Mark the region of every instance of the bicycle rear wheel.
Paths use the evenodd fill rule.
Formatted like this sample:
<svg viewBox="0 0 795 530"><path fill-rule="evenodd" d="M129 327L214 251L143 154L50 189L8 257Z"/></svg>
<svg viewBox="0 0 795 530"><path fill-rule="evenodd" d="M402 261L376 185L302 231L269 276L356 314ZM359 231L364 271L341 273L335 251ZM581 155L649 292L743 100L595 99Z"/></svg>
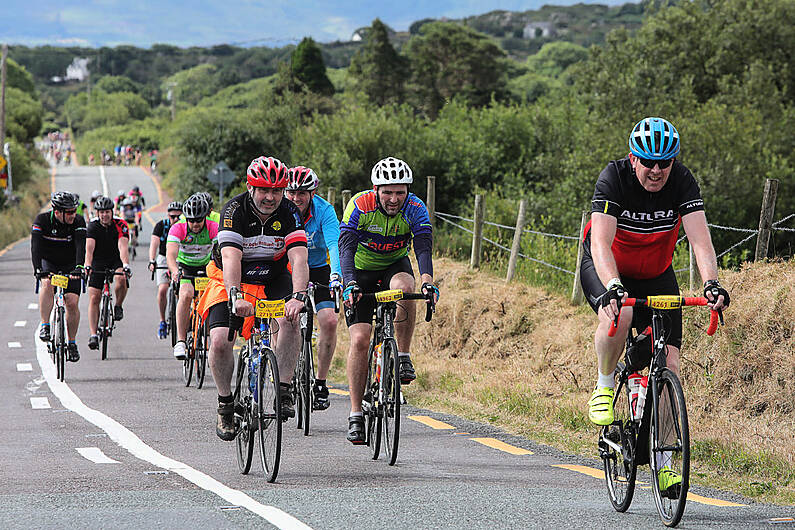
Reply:
<svg viewBox="0 0 795 530"><path fill-rule="evenodd" d="M690 452L688 419L682 387L677 376L667 368L663 368L656 376L652 386L654 403L649 439L650 463L655 503L664 525L672 527L679 523L684 512L689 484ZM671 470L681 477L681 482L662 491L660 482Z"/></svg>
<svg viewBox="0 0 795 530"><path fill-rule="evenodd" d="M206 323L202 322L199 328L198 336L197 340L196 357L195 361L196 365L196 381L198 390L202 388L206 372L206 368L209 345L209 336Z"/></svg>
<svg viewBox="0 0 795 530"><path fill-rule="evenodd" d="M268 348L261 348L260 353L261 357L257 377L257 414L261 463L264 474L268 482L274 482L278 474L281 452L281 443L282 433L280 383L277 361L274 352Z"/></svg>
<svg viewBox="0 0 795 530"><path fill-rule="evenodd" d="M236 437L236 454L240 472L246 475L250 470L252 461L254 444L254 429L255 425L254 418L256 414L255 406L250 388L250 377L247 346L244 346L244 350L239 354L236 375L236 384L234 392L235 414L235 422L238 433Z"/></svg>
<svg viewBox="0 0 795 530"><path fill-rule="evenodd" d="M598 445L603 464L607 489L611 503L616 511L625 512L631 504L635 490L637 469L636 448L637 427L632 418L628 390L624 381L618 384L613 404L615 418L613 424L606 426L601 429Z"/></svg>
<svg viewBox="0 0 795 530"><path fill-rule="evenodd" d="M383 366L382 371L384 395L382 407L383 435L384 447L388 460L389 465L394 465L396 461L398 452L400 427L400 404L401 399L398 348L394 339L387 339L383 344Z"/></svg>

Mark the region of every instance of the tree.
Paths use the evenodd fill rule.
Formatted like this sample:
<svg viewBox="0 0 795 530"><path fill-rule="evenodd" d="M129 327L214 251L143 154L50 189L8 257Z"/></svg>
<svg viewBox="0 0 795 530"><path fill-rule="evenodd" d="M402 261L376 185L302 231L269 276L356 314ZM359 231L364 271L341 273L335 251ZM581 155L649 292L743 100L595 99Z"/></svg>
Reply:
<svg viewBox="0 0 795 530"><path fill-rule="evenodd" d="M351 63L349 73L356 79L357 85L368 97L372 102L380 106L390 103L399 103L403 100L405 82L409 72L407 61L397 53L388 38L388 29L377 17L368 32L364 46L358 50Z"/></svg>
<svg viewBox="0 0 795 530"><path fill-rule="evenodd" d="M17 88L28 94L33 98L37 98L32 75L27 70L12 59L8 58L7 61L7 86Z"/></svg>
<svg viewBox="0 0 795 530"><path fill-rule="evenodd" d="M433 22L421 26L420 35L412 37L407 46L406 52L409 58L412 72L411 90L416 100L416 104L430 116L435 117L446 100L451 100L454 95L462 97L468 104L476 106L486 105L494 95L501 99L505 94L505 77L506 65L503 51L485 35L469 28L453 23Z"/></svg>
<svg viewBox="0 0 795 530"><path fill-rule="evenodd" d="M110 93L122 92L139 93L140 91L140 86L129 78L122 76L104 76L96 83L95 88Z"/></svg>
<svg viewBox="0 0 795 530"><path fill-rule="evenodd" d="M334 88L326 73L326 69L320 49L312 38L306 36L296 48L291 57L289 74L292 81L289 85L293 91L297 91L304 87L310 91L318 94L330 96L334 94Z"/></svg>

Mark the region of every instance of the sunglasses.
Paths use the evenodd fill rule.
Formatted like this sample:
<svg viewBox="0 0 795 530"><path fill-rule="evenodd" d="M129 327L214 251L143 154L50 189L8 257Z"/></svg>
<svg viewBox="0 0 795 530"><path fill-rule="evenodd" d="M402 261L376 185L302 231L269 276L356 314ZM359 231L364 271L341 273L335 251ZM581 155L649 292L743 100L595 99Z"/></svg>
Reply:
<svg viewBox="0 0 795 530"><path fill-rule="evenodd" d="M205 218L201 217L203 218L194 218L188 219L186 220L190 223L197 224L203 222Z"/></svg>
<svg viewBox="0 0 795 530"><path fill-rule="evenodd" d="M169 218L174 219L179 219L180 215L179 214L173 215L169 214Z"/></svg>
<svg viewBox="0 0 795 530"><path fill-rule="evenodd" d="M66 215L72 215L76 214L76 210L74 209L70 210L62 210L63 214Z"/></svg>
<svg viewBox="0 0 795 530"><path fill-rule="evenodd" d="M666 169L674 162L675 158L662 160L654 160L642 158L637 158L643 166L649 169L653 169L657 165L661 169Z"/></svg>

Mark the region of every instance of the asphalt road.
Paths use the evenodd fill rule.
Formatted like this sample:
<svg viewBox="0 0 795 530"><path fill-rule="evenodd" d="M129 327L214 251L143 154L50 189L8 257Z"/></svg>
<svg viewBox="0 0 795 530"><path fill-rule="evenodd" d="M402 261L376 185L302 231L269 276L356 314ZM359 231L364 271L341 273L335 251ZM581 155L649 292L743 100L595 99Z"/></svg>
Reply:
<svg viewBox="0 0 795 530"><path fill-rule="evenodd" d="M157 316L152 282L146 269L145 250L136 261L124 315L111 341L108 361L87 348L87 324L82 322L78 337L82 360L66 367L65 383L57 382L45 347L35 337L38 319L29 244L25 239L0 255L0 325L6 336L0 344L0 371L6 374L0 393L4 410L0 441L0 528L240 528L277 526L281 528L599 528L660 526L649 489L640 489L628 513L618 514L611 509L597 461L574 456L456 417L405 407L398 464L390 468L383 460L371 461L367 447L354 447L345 440L348 402L341 387L329 410L312 414L312 436L304 437L291 422L286 424L280 473L275 484L265 482L256 459L250 475L239 475L232 443L220 441L214 434L216 391L209 373L203 389L183 387L180 363L173 359L168 342L156 339ZM693 487L681 527L768 527L772 518L795 517L795 509L753 503L736 495ZM138 168L104 168L106 185L97 167L57 168L55 188L76 191L86 200L93 189L114 191L140 185L150 206L158 202L156 182ZM429 416L453 428L438 429L408 416ZM148 241L151 224L146 219L142 241ZM87 296L79 303L85 319Z"/></svg>

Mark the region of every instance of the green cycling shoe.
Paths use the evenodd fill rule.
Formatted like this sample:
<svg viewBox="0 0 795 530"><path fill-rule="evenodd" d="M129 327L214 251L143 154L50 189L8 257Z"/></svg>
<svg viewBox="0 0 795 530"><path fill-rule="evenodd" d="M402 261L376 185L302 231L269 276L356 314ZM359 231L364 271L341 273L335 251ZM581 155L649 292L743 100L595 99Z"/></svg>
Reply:
<svg viewBox="0 0 795 530"><path fill-rule="evenodd" d="M597 425L606 426L612 424L614 420L613 402L614 396L614 389L607 387L597 388L593 391L589 404L589 417L590 421Z"/></svg>

